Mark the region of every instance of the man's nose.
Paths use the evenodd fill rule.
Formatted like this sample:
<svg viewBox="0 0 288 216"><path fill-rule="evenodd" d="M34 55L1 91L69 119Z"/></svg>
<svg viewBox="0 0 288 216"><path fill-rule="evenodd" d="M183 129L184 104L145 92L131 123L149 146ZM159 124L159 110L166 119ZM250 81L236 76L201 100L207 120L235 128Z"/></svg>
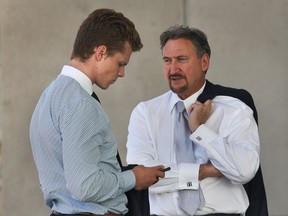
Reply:
<svg viewBox="0 0 288 216"><path fill-rule="evenodd" d="M125 75L125 71L124 67L122 68L120 68L118 74L119 77L124 77Z"/></svg>
<svg viewBox="0 0 288 216"><path fill-rule="evenodd" d="M172 61L170 67L170 73L173 74L179 71L179 69L177 61Z"/></svg>

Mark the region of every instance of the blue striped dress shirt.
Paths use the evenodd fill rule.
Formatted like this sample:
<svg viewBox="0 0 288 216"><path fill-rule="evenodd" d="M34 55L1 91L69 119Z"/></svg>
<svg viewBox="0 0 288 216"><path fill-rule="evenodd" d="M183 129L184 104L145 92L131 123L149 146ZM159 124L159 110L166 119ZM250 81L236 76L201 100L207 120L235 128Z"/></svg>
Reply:
<svg viewBox="0 0 288 216"><path fill-rule="evenodd" d="M106 113L100 104L91 96L92 92L92 84L90 80L84 73L70 66L64 66L61 73L48 87L41 96L32 116L30 127L30 137L33 155L39 175L40 182L40 186L43 192L46 203L52 210L59 212L68 214L82 212L90 212L96 214L103 214L108 212L125 214L127 211L126 205L127 199L124 193L135 186L135 177L132 171L121 172L120 167L116 159L117 149L117 144L111 129L110 121Z"/></svg>

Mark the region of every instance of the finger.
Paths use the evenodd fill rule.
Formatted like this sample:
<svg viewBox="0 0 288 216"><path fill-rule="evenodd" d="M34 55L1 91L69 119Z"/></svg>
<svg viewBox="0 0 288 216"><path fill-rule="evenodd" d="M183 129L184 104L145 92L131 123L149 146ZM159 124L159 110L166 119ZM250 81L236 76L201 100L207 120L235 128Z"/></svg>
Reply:
<svg viewBox="0 0 288 216"><path fill-rule="evenodd" d="M193 104L192 104L189 109L189 114L193 111L194 107Z"/></svg>
<svg viewBox="0 0 288 216"><path fill-rule="evenodd" d="M206 103L203 104L207 105L210 105L212 102L210 99L204 102Z"/></svg>
<svg viewBox="0 0 288 216"><path fill-rule="evenodd" d="M161 171L158 176L158 177L163 178L165 177L165 173Z"/></svg>
<svg viewBox="0 0 288 216"><path fill-rule="evenodd" d="M157 171L158 170L162 171L165 167L163 165L159 165L154 167Z"/></svg>
<svg viewBox="0 0 288 216"><path fill-rule="evenodd" d="M200 105L204 103L201 103L201 102L197 100L194 104ZM206 102L207 102L207 101L206 100Z"/></svg>

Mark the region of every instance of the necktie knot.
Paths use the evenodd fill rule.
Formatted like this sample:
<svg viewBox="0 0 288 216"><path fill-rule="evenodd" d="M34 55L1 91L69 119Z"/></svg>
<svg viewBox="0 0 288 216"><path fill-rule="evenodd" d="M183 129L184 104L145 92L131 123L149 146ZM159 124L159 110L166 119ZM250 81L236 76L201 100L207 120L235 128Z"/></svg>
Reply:
<svg viewBox="0 0 288 216"><path fill-rule="evenodd" d="M183 113L185 110L184 102L182 101L178 101L176 104L176 109L177 113Z"/></svg>
<svg viewBox="0 0 288 216"><path fill-rule="evenodd" d="M188 114L187 112L183 101L178 101L176 104L176 111L178 114L178 120L179 122L182 116L184 117L184 119L188 120Z"/></svg>

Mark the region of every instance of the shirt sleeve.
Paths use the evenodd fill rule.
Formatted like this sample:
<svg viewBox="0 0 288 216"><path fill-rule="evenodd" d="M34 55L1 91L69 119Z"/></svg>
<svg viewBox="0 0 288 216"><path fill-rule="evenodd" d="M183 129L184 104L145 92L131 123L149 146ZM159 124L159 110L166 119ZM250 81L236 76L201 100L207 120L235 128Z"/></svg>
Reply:
<svg viewBox="0 0 288 216"><path fill-rule="evenodd" d="M238 109L224 106L224 109L217 109L211 115L205 124L203 124L192 134L190 138L205 149L211 162L218 170L234 183L244 184L253 178L259 167L259 157L260 145L257 125L253 117L253 113L251 109L242 103L237 104ZM219 123L219 127L215 127L215 123ZM225 117L218 112L225 113Z"/></svg>
<svg viewBox="0 0 288 216"><path fill-rule="evenodd" d="M120 172L120 167L116 159L117 149L117 145L111 130L108 118L102 108L91 100L85 99L81 99L72 103L62 111L60 122L60 128L63 139L62 143L63 159L63 164L65 172L66 185L72 196L80 201L99 202L115 198L121 195L125 192L133 188L135 184L135 177L132 171Z"/></svg>
<svg viewBox="0 0 288 216"><path fill-rule="evenodd" d="M200 164L190 163L180 163L179 166L179 170L178 185L177 189L181 190L186 189L194 189L194 190L199 188L199 168Z"/></svg>

